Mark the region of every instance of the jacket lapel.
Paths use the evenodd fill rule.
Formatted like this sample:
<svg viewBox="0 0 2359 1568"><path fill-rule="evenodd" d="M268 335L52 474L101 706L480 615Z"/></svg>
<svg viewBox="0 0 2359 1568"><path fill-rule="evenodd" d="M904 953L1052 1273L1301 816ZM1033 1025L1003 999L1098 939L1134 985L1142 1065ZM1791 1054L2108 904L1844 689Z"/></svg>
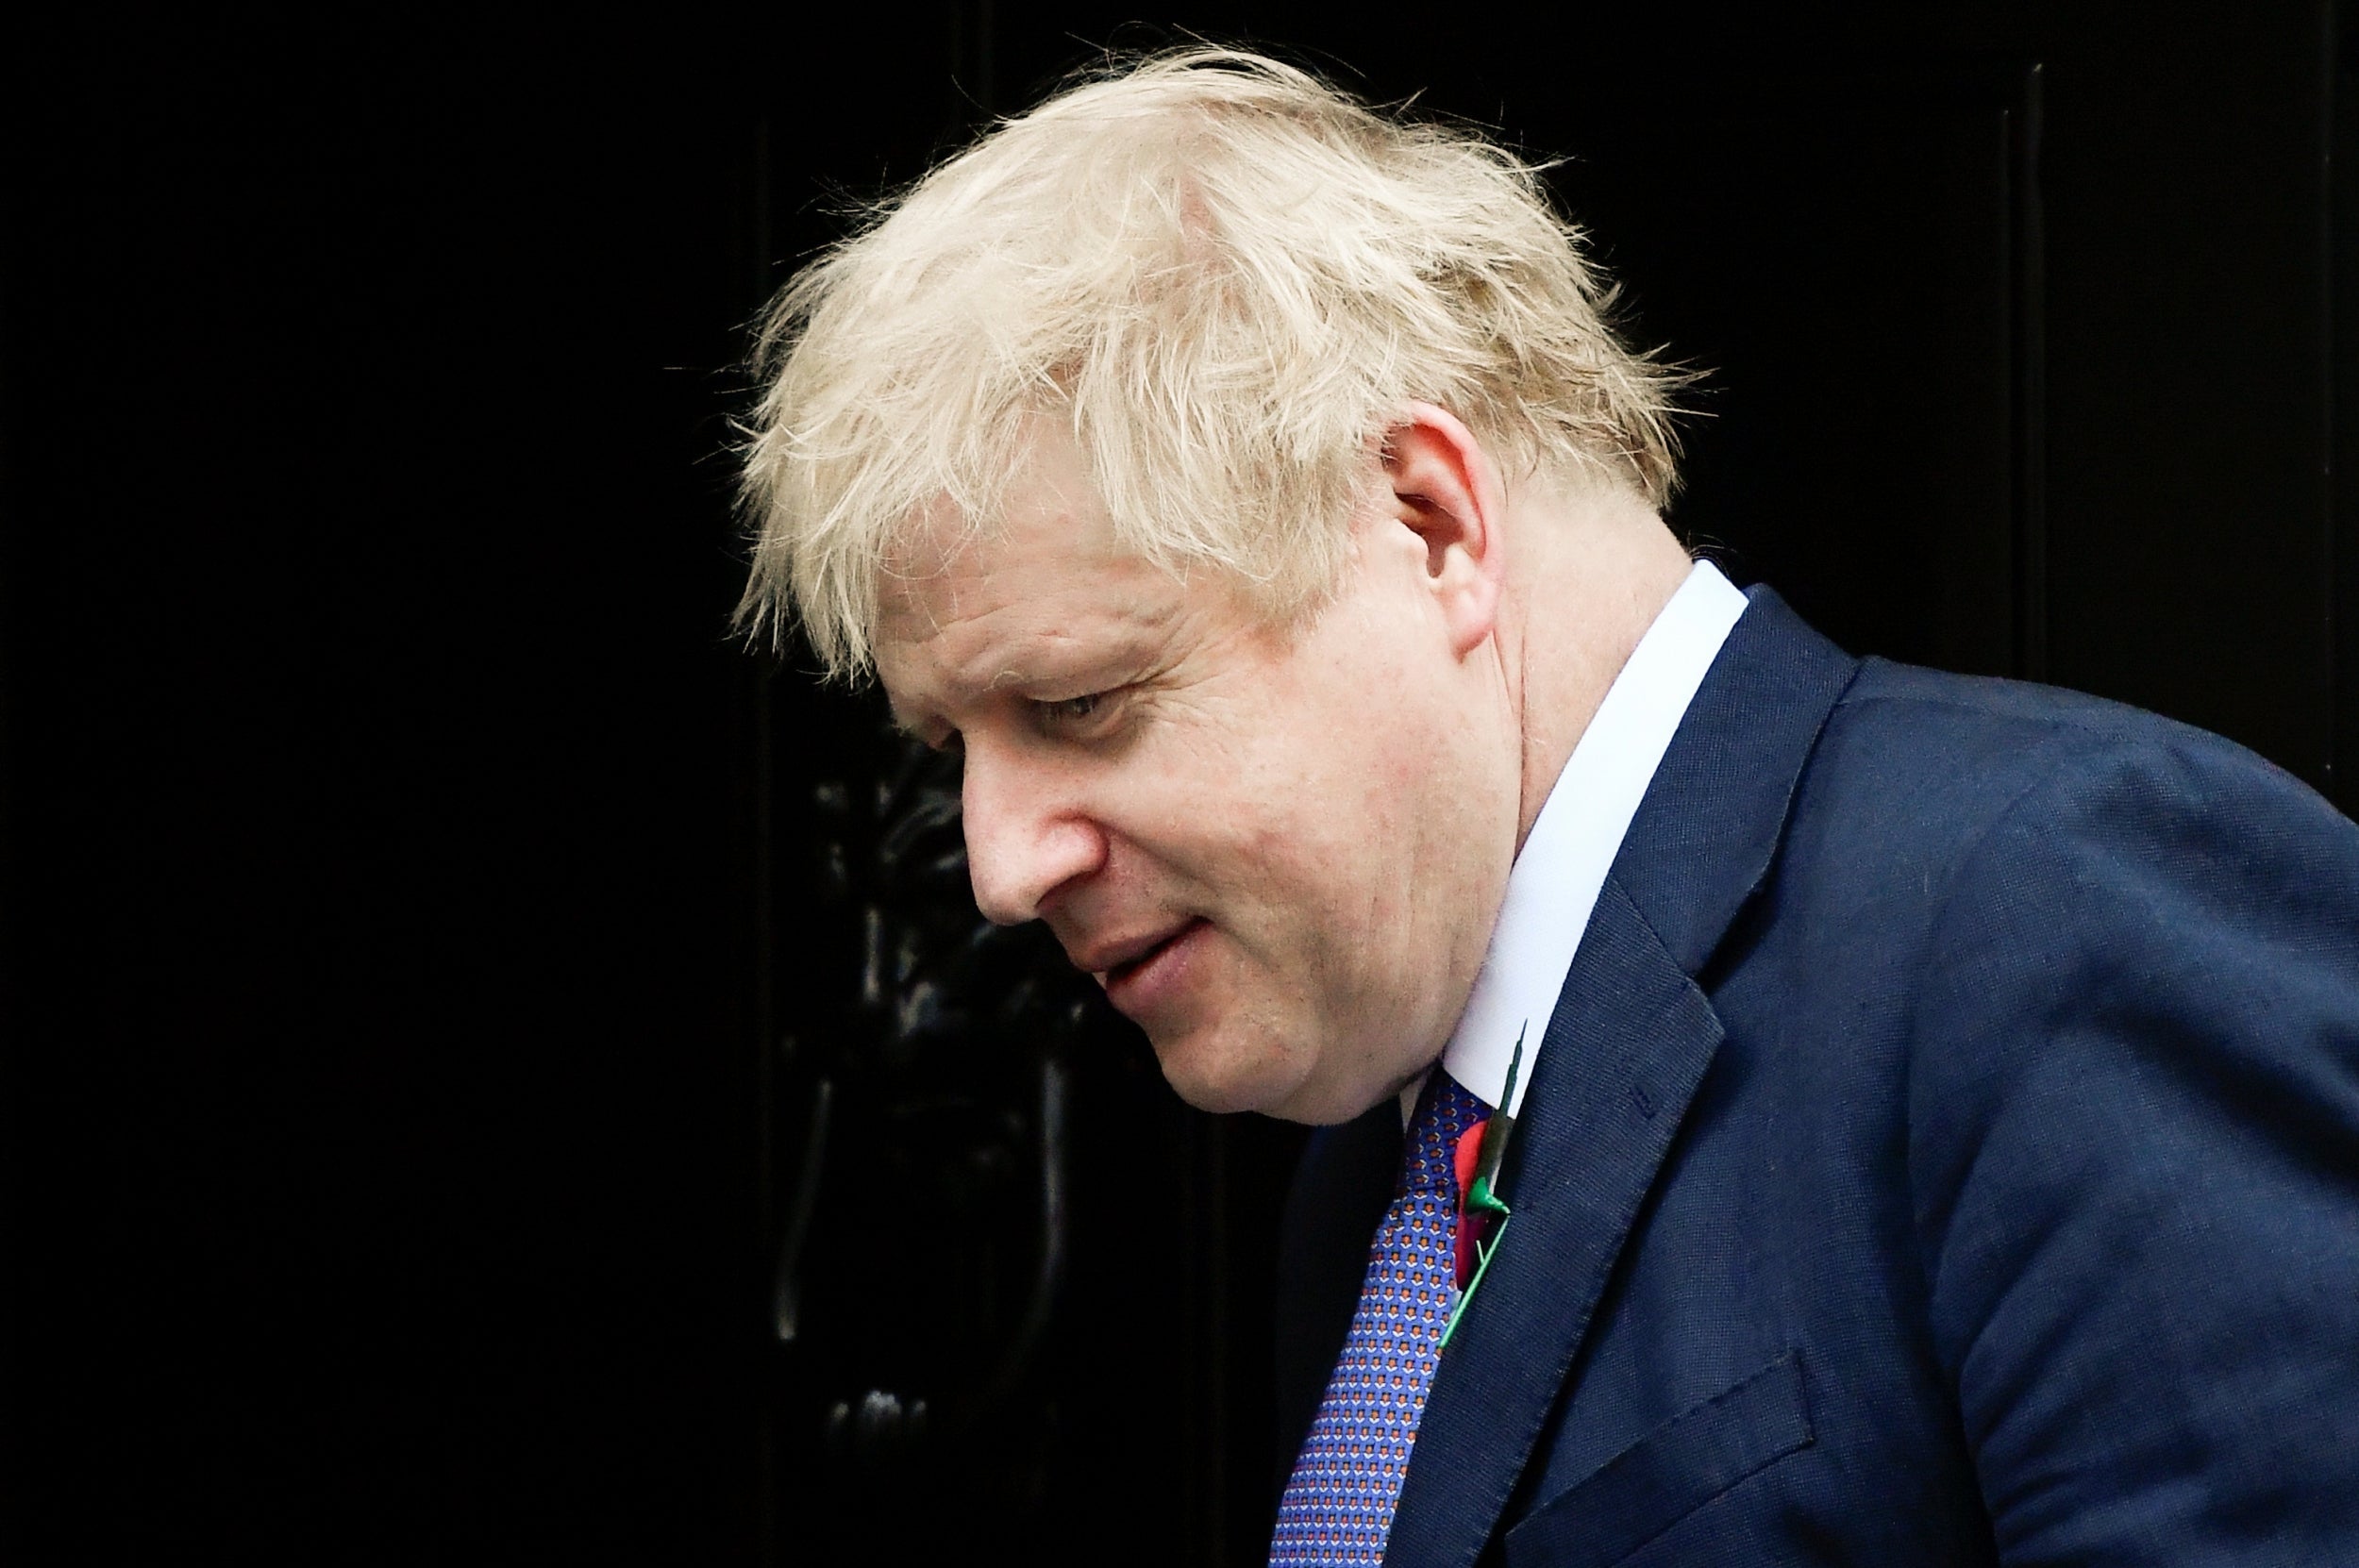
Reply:
<svg viewBox="0 0 2359 1568"><path fill-rule="evenodd" d="M1471 1563L1491 1536L1573 1365L1606 1282L1723 1031L1695 979L1732 924L1768 876L1799 778L1823 724L1859 665L1801 623L1771 592L1758 588L1676 732L1607 878L1546 1033L1503 1185L1514 1213L1481 1288L1440 1362L1420 1424L1386 1555L1388 1560L1438 1568Z"/></svg>

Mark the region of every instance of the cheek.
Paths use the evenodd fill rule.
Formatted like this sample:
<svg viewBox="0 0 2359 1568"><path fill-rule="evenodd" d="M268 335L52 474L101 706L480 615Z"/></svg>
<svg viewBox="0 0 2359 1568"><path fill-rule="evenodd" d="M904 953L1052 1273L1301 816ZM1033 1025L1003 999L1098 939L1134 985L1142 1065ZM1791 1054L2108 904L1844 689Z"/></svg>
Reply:
<svg viewBox="0 0 2359 1568"><path fill-rule="evenodd" d="M1496 909L1495 889L1513 852L1514 805L1478 767L1465 735L1466 720L1429 692L1406 686L1402 701L1386 713L1367 715L1358 768L1357 830L1348 841L1329 844L1330 873L1339 891L1348 889L1354 907L1353 954L1346 957L1369 984L1390 993L1392 1007L1430 1026L1449 1022L1426 1015L1447 1002L1464 969L1466 943L1473 941L1478 958Z"/></svg>
<svg viewBox="0 0 2359 1568"><path fill-rule="evenodd" d="M1371 999L1416 961L1419 907L1430 892L1422 875L1427 858L1417 808L1426 770L1396 750L1379 748L1355 756L1347 749L1335 757L1336 766L1320 776L1295 779L1285 797L1288 809L1251 845L1247 875L1262 875L1280 901L1275 914L1297 928L1297 939L1321 989L1344 987Z"/></svg>
<svg viewBox="0 0 2359 1568"><path fill-rule="evenodd" d="M1240 803L1238 842L1246 875L1260 874L1289 885L1284 896L1319 907L1330 920L1369 914L1387 890L1384 867L1400 854L1411 821L1403 807L1412 799L1417 768L1382 748L1363 746L1361 734L1337 737L1344 743L1299 749L1252 778Z"/></svg>
<svg viewBox="0 0 2359 1568"><path fill-rule="evenodd" d="M1416 914L1429 893L1429 835L1451 809L1445 773L1456 730L1430 675L1380 646L1340 650L1313 646L1217 693L1196 692L1168 732L1172 743L1143 770L1153 806L1137 819L1147 851L1215 907L1250 948L1324 972L1397 967L1417 943Z"/></svg>

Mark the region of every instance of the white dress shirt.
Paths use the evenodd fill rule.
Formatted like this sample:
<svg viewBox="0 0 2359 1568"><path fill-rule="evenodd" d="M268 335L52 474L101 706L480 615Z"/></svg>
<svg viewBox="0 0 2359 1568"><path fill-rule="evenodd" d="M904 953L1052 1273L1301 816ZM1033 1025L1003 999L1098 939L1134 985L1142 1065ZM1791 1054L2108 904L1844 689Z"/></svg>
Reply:
<svg viewBox="0 0 2359 1568"><path fill-rule="evenodd" d="M1515 1114L1530 1085L1542 1040L1605 878L1656 770L1701 682L1748 601L1712 564L1699 561L1657 616L1611 686L1555 783L1513 865L1503 904L1469 1001L1441 1060L1456 1081L1495 1108L1499 1107L1517 1039L1523 1049L1508 1113ZM1419 1085L1414 1083L1401 1098L1404 1117L1412 1110Z"/></svg>

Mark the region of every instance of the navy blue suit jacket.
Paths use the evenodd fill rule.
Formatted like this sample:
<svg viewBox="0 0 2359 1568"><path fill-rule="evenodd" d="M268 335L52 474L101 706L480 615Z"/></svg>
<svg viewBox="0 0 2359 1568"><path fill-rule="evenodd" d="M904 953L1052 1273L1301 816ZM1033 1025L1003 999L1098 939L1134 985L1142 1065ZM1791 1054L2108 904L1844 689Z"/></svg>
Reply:
<svg viewBox="0 0 2359 1568"><path fill-rule="evenodd" d="M1547 1033L1504 1184L1515 1213L1500 1252L1438 1368L1401 1495L1387 1561L1447 1568L1503 1557L1507 1564L2359 1563L2359 829L2298 782L2220 739L2093 698L1849 658L1758 590L1682 723L1615 860ZM1281 1415L1291 1454L1340 1343L1399 1138L1391 1104L1314 1140L1290 1202L1281 1290Z"/></svg>

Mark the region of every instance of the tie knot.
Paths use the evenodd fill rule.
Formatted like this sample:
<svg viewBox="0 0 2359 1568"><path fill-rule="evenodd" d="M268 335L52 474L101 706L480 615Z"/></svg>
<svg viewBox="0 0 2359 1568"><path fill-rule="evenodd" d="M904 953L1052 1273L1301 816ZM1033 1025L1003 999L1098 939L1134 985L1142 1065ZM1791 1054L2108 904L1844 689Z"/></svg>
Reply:
<svg viewBox="0 0 2359 1568"><path fill-rule="evenodd" d="M1467 1129L1486 1119L1491 1109L1437 1066L1421 1093L1408 1129L1400 1186L1403 1192L1455 1190L1454 1158L1458 1142Z"/></svg>

